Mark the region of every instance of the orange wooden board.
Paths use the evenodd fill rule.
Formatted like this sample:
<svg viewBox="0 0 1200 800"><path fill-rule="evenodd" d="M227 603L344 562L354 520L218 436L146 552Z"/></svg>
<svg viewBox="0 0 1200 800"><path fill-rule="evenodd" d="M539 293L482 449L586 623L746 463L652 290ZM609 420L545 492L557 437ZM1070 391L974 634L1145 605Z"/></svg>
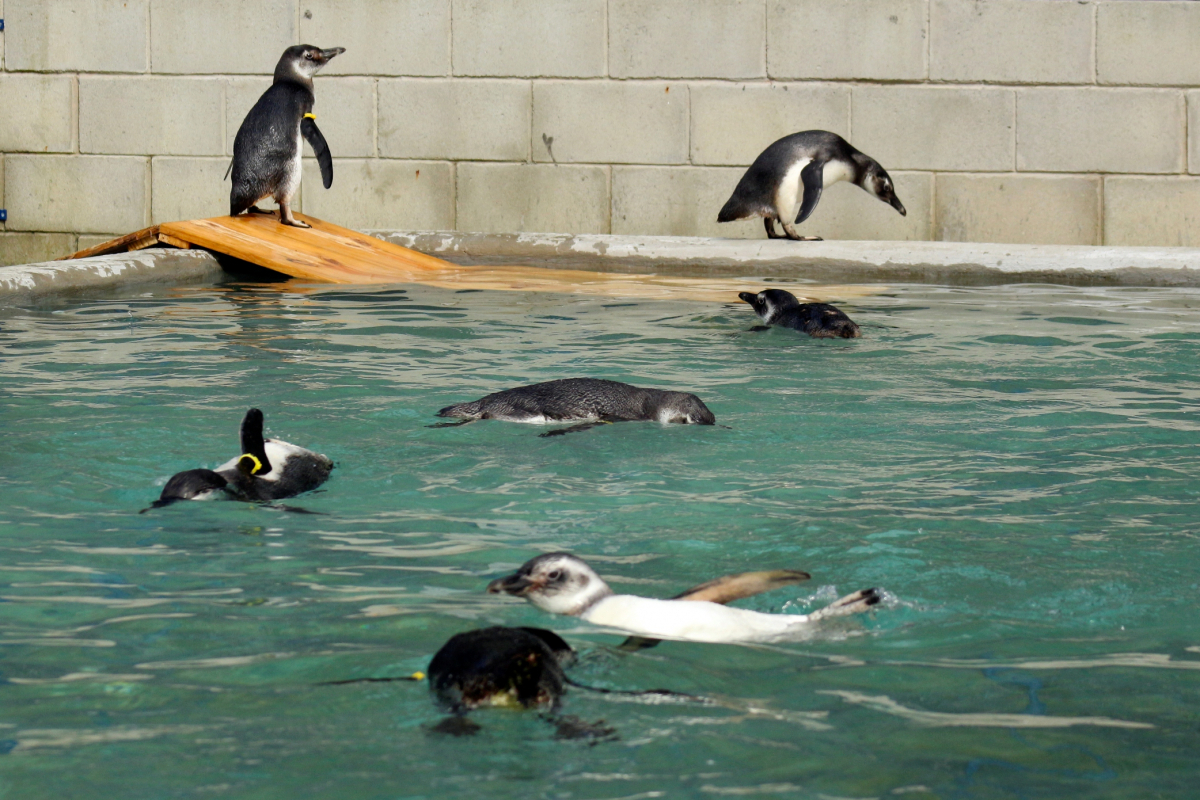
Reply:
<svg viewBox="0 0 1200 800"><path fill-rule="evenodd" d="M443 288L588 294L604 297L721 302L736 302L738 292L758 288L753 281L714 278L709 279L512 266L462 266L314 218L297 214L296 218L313 226L307 229L281 225L275 215L247 215L165 223L74 254L73 258L122 251L157 241L177 246L181 243L212 250L310 282L361 284L413 283ZM857 297L878 292L882 287L800 285L790 289L799 296L808 299Z"/></svg>

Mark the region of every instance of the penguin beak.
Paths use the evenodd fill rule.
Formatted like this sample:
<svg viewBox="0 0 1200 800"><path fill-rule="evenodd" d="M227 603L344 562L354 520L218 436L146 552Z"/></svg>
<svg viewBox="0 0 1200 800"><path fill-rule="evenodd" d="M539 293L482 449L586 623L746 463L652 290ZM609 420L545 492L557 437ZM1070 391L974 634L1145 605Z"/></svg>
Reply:
<svg viewBox="0 0 1200 800"><path fill-rule="evenodd" d="M339 47L335 48L322 50L321 55L322 64L326 63L334 57L345 52L345 48Z"/></svg>
<svg viewBox="0 0 1200 800"><path fill-rule="evenodd" d="M487 593L498 594L502 593L517 596L522 596L532 589L541 586L518 573L490 582L487 587Z"/></svg>
<svg viewBox="0 0 1200 800"><path fill-rule="evenodd" d="M739 299L743 301L752 305L757 298L755 294L748 292L740 292L738 295Z"/></svg>
<svg viewBox="0 0 1200 800"><path fill-rule="evenodd" d="M906 216L906 209L896 195L894 193L890 196L889 201L890 205L898 211L902 216Z"/></svg>

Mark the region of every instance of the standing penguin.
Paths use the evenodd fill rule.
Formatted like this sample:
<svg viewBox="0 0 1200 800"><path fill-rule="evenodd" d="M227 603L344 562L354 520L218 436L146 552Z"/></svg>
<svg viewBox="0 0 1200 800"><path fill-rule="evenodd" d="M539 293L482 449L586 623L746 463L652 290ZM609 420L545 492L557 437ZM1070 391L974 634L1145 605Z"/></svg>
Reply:
<svg viewBox="0 0 1200 800"><path fill-rule="evenodd" d="M815 210L824 187L842 180L850 181L892 206L903 216L907 212L895 193L893 182L884 168L875 160L856 149L840 136L828 131L813 130L792 134L776 141L760 154L742 177L730 198L718 214L718 222L728 222L762 215L769 239L783 238L775 232L774 221L781 222L786 238L803 241L820 241L820 237L798 235L790 221L794 218L796 226L805 221Z"/></svg>
<svg viewBox="0 0 1200 800"><path fill-rule="evenodd" d="M328 61L346 50L340 47L324 50L308 45L296 45L285 50L275 69L273 85L263 94L245 118L235 138L233 160L230 167L233 177L230 199L230 216L236 216L245 211L268 214L255 205L266 197L273 197L280 207L280 223L298 227L312 227L293 218L290 203L301 182L302 136L311 144L319 164L325 189L332 185L333 167L328 145L316 125L312 110L315 100L312 78Z"/></svg>

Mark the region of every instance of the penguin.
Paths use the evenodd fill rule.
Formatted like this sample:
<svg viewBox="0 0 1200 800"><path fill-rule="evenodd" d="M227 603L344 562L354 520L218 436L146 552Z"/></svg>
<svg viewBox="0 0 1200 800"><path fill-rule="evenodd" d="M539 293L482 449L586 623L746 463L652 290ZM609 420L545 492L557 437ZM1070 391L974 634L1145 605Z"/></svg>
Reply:
<svg viewBox="0 0 1200 800"><path fill-rule="evenodd" d="M232 172L233 182L230 197L230 216L237 216L243 212L264 213L256 204L267 197L273 197L279 206L281 224L305 228L312 226L293 218L290 203L301 182L302 136L312 147L320 167L324 188L330 188L333 176L333 164L328 146L316 124L312 111L315 100L312 78L330 59L344 52L344 48L320 49L310 45L296 45L285 50L275 69L273 84L260 98L245 118L235 138L233 159L225 178Z"/></svg>
<svg viewBox="0 0 1200 800"><path fill-rule="evenodd" d="M776 325L801 331L815 338L857 338L861 336L860 328L841 310L828 303L801 303L792 293L779 289L768 289L758 293L742 292L737 297L749 304L765 326Z"/></svg>
<svg viewBox="0 0 1200 800"><path fill-rule="evenodd" d="M200 469L188 470L172 476L165 485L159 498L150 508L159 508L180 500L208 499L223 496L252 501L269 501L291 497L317 488L327 480L333 467L332 461L326 456L283 441L263 438L263 412L253 407L244 416L240 431L242 455L227 462L214 470Z"/></svg>
<svg viewBox="0 0 1200 800"><path fill-rule="evenodd" d="M433 657L428 667L430 689L439 705L456 715L485 706L553 710L558 707L567 684L564 668L575 661L575 652L560 636L548 630L524 627L512 628L497 626L460 633L448 640Z"/></svg>
<svg viewBox="0 0 1200 800"><path fill-rule="evenodd" d="M815 210L824 188L842 180L850 181L895 208L904 217L907 211L895 193L893 182L884 168L872 158L860 152L839 135L826 131L812 130L792 134L775 141L758 156L740 180L730 198L719 212L718 221L722 223L762 215L768 238L783 238L776 233L774 223L780 221L786 238L801 241L820 241L822 237L798 235L790 221L794 218L796 226L805 221Z"/></svg>
<svg viewBox="0 0 1200 800"><path fill-rule="evenodd" d="M492 581L487 588L488 593L504 593L524 598L544 611L578 617L592 624L618 629L639 637L715 643L741 643L768 642L809 638L815 631L815 622L860 613L881 602L880 591L873 588L861 590L841 598L826 607L807 615L770 614L726 606L713 600L721 600L721 582L696 588L713 595L715 599L680 598L667 600L615 594L593 569L582 560L568 553L558 552L538 556L525 563L515 574ZM742 596L736 588L725 594L730 600Z"/></svg>
<svg viewBox="0 0 1200 800"><path fill-rule="evenodd" d="M436 416L462 419L457 423L444 423L433 427L447 427L483 419L494 419L525 423L584 422L578 425L545 433L540 436L552 436L583 430L603 424L624 421L657 421L664 423L714 425L715 417L699 398L690 393L643 388L609 380L586 378L570 378L513 388L486 396L476 401L448 406L438 411Z"/></svg>

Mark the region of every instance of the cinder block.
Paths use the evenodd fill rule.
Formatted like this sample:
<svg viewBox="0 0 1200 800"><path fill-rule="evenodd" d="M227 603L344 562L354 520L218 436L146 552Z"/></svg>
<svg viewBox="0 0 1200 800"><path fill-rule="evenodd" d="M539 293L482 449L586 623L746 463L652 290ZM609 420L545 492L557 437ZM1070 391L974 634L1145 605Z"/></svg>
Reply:
<svg viewBox="0 0 1200 800"><path fill-rule="evenodd" d="M76 93L74 77L70 76L5 73L0 76L0 152L71 152L74 148Z"/></svg>
<svg viewBox="0 0 1200 800"><path fill-rule="evenodd" d="M940 241L1092 245L1100 243L1100 181L1097 177L1010 175L965 175L939 174L936 178L936 239Z"/></svg>
<svg viewBox="0 0 1200 800"><path fill-rule="evenodd" d="M1193 2L1103 2L1098 5L1096 26L1097 76L1100 83L1195 86L1200 83L1200 60L1197 56L1197 47L1200 42L1200 6Z"/></svg>
<svg viewBox="0 0 1200 800"><path fill-rule="evenodd" d="M761 0L660 0L648 3L643 0L611 0L609 4L609 75L618 78L751 78L765 76L765 8Z"/></svg>
<svg viewBox="0 0 1200 800"><path fill-rule="evenodd" d="M428 159L527 160L529 156L531 87L528 81L509 80L429 79L380 80L379 87L380 153L389 157Z"/></svg>
<svg viewBox="0 0 1200 800"><path fill-rule="evenodd" d="M0 267L44 262L54 260L71 254L76 251L75 236L71 234L23 233L2 233L0 237Z"/></svg>
<svg viewBox="0 0 1200 800"><path fill-rule="evenodd" d="M1188 100L1189 120L1188 124L1189 146L1189 156L1188 160L1189 172L1200 175L1200 91L1188 92Z"/></svg>
<svg viewBox="0 0 1200 800"><path fill-rule="evenodd" d="M688 97L685 83L651 82L537 82L533 90L533 153L535 161L614 163L685 163L688 157Z"/></svg>
<svg viewBox="0 0 1200 800"><path fill-rule="evenodd" d="M1030 88L1019 90L1017 97L1017 169L1030 171L1175 173L1183 171L1183 127L1184 103L1182 94L1173 91L1145 89Z"/></svg>
<svg viewBox="0 0 1200 800"><path fill-rule="evenodd" d="M716 223L717 214L732 192L745 170L738 168L703 167L614 167L613 172L613 206L612 233L624 234L716 236L730 238L766 238L762 218L755 218L727 223ZM908 214L902 217L893 209L852 185L840 183L825 191L815 213L801 227L801 233L839 240L924 240L929 238L931 176L926 173L891 173Z"/></svg>
<svg viewBox="0 0 1200 800"><path fill-rule="evenodd" d="M926 0L767 0L767 70L770 77L779 79L804 78L908 80L926 77Z"/></svg>
<svg viewBox="0 0 1200 800"><path fill-rule="evenodd" d="M7 230L80 233L131 232L149 224L149 159L142 157L48 155L8 155L5 159L5 198L9 214Z"/></svg>
<svg viewBox="0 0 1200 800"><path fill-rule="evenodd" d="M345 47L347 52L333 59L322 71L322 75L447 75L450 70L450 3L446 0L431 2L423 0L306 0L301 4L300 41L326 48Z"/></svg>
<svg viewBox="0 0 1200 800"><path fill-rule="evenodd" d="M691 159L694 164L747 166L771 143L788 134L811 129L828 130L848 137L850 120L850 88L834 84L792 84L784 83L720 84L692 84L689 89L691 101Z"/></svg>
<svg viewBox="0 0 1200 800"><path fill-rule="evenodd" d="M223 148L223 93L221 81L215 78L103 77L80 76L79 82L80 150L85 153L153 155L160 154L185 155L221 155Z"/></svg>
<svg viewBox="0 0 1200 800"><path fill-rule="evenodd" d="M154 224L180 220L201 219L228 214L231 183L223 179L229 163L227 158L184 158L164 156L154 158L151 163L152 181L152 220Z"/></svg>
<svg viewBox="0 0 1200 800"><path fill-rule="evenodd" d="M371 157L376 155L376 119L375 78L325 78L317 77L314 82L316 122L335 157Z"/></svg>
<svg viewBox="0 0 1200 800"><path fill-rule="evenodd" d="M1014 98L1012 90L995 88L975 89L944 87L856 86L853 90L852 144L882 163L886 169L978 170L1007 171L1013 166L1013 142Z"/></svg>
<svg viewBox="0 0 1200 800"><path fill-rule="evenodd" d="M520 77L592 77L605 75L606 0L453 0L453 74L471 76Z"/></svg>
<svg viewBox="0 0 1200 800"><path fill-rule="evenodd" d="M1153 177L1111 176L1104 179L1104 244L1124 246L1167 246L1200 247L1200 177Z"/></svg>
<svg viewBox="0 0 1200 800"><path fill-rule="evenodd" d="M1091 48L1093 8L1087 4L1064 2L1030 2L1026 0L990 0L986 2L965 2L961 0L932 0L930 8L930 77L936 80L959 81L992 81L1010 83L1090 83L1092 78Z"/></svg>
<svg viewBox="0 0 1200 800"><path fill-rule="evenodd" d="M609 229L609 203L607 167L518 164L490 164L464 163L458 165L457 202L457 226L459 230L478 232L519 231L575 233L607 233Z"/></svg>
<svg viewBox="0 0 1200 800"><path fill-rule="evenodd" d="M3 152L0 152L0 209L5 208L4 199L4 156ZM6 228L6 222L0 222L0 231L4 231ZM0 0L1 5L4 0ZM0 6L0 11L2 11L2 6Z"/></svg>
<svg viewBox="0 0 1200 800"><path fill-rule="evenodd" d="M257 0L251 3L240 0L151 0L152 25L150 37L151 70L156 73L185 74L271 74L282 52L297 41L295 0Z"/></svg>
<svg viewBox="0 0 1200 800"><path fill-rule="evenodd" d="M401 161L374 159L335 159L333 187L326 191L322 186L318 166L314 159L306 159L304 165L303 212L357 230L375 229L450 230L454 229L453 165L443 162Z"/></svg>
<svg viewBox="0 0 1200 800"><path fill-rule="evenodd" d="M8 0L5 18L5 69L13 71L145 72L148 68L146 53L149 0Z"/></svg>

